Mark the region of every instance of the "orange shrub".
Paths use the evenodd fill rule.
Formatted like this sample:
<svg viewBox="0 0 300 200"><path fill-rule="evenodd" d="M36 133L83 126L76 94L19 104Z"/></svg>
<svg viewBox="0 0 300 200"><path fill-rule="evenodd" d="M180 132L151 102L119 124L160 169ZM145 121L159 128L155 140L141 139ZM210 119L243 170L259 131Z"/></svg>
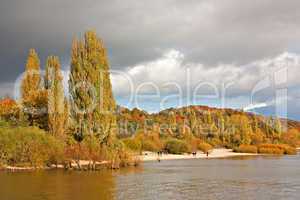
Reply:
<svg viewBox="0 0 300 200"><path fill-rule="evenodd" d="M206 153L213 149L213 148L210 144L203 142L198 145L198 149L204 153Z"/></svg>
<svg viewBox="0 0 300 200"><path fill-rule="evenodd" d="M235 152L244 153L257 153L258 151L257 147L253 145L247 145L243 144L239 146L240 147L234 149Z"/></svg>
<svg viewBox="0 0 300 200"><path fill-rule="evenodd" d="M264 154L275 154L280 155L284 154L284 151L282 149L276 148L270 148L262 147L260 148L259 149L259 153Z"/></svg>
<svg viewBox="0 0 300 200"><path fill-rule="evenodd" d="M151 152L160 151L161 149L161 147L157 145L154 141L148 140L146 140L142 142L142 149L145 151L153 151Z"/></svg>
<svg viewBox="0 0 300 200"><path fill-rule="evenodd" d="M290 155L296 155L297 153L297 152L296 148L290 147L286 147L285 150L285 154Z"/></svg>
<svg viewBox="0 0 300 200"><path fill-rule="evenodd" d="M198 145L203 142L202 141L202 140L198 138L193 138L191 142L191 145L192 151L196 151L198 149Z"/></svg>
<svg viewBox="0 0 300 200"><path fill-rule="evenodd" d="M297 147L300 143L300 132L296 129L289 129L288 132L284 133L282 136L282 141L285 143L291 145L289 146Z"/></svg>
<svg viewBox="0 0 300 200"><path fill-rule="evenodd" d="M258 146L258 151L259 153L268 154L284 154L293 155L297 153L295 148L292 147L288 145L284 144L263 144Z"/></svg>
<svg viewBox="0 0 300 200"><path fill-rule="evenodd" d="M5 98L0 100L0 117L1 117L8 120L9 119L12 117L17 117L18 113L19 113L20 109L17 103L13 100L9 98Z"/></svg>
<svg viewBox="0 0 300 200"><path fill-rule="evenodd" d="M259 128L255 133L251 135L251 142L252 140L251 144L255 145L259 145L259 144L263 143L264 139L264 137L265 137L263 133Z"/></svg>
<svg viewBox="0 0 300 200"><path fill-rule="evenodd" d="M218 138L212 138L209 142L209 144L213 146L214 147L218 147L223 146L222 141Z"/></svg>
<svg viewBox="0 0 300 200"><path fill-rule="evenodd" d="M187 143L185 141L177 139L170 139L166 141L165 148L168 152L168 153L175 154L181 154L189 152L189 148Z"/></svg>

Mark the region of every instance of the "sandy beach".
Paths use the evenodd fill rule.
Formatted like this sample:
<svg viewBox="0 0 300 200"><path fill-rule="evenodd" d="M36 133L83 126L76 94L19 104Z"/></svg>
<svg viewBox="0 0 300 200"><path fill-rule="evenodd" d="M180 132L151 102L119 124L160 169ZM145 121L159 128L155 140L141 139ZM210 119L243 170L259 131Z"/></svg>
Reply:
<svg viewBox="0 0 300 200"><path fill-rule="evenodd" d="M236 153L231 149L227 149L221 148L223 149L216 149L212 150L208 156L205 154L199 151L196 156L194 156L191 154L184 154L180 155L170 154L164 154L158 157L157 153L153 152L143 152L143 155L139 157L141 161L157 161L159 157L160 160L167 160L186 159L198 159L221 158L237 156L255 156L260 154L242 153Z"/></svg>

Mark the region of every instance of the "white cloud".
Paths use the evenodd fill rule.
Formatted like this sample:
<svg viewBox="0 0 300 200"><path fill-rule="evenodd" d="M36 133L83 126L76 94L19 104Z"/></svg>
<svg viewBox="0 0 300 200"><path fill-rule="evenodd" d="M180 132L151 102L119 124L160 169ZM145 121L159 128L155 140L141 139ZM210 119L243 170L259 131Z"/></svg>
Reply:
<svg viewBox="0 0 300 200"><path fill-rule="evenodd" d="M251 104L244 108L242 109L245 111L250 111L254 109L259 108L267 107L269 105L265 103L259 103L257 104Z"/></svg>
<svg viewBox="0 0 300 200"><path fill-rule="evenodd" d="M300 85L300 79L297 77L300 73L300 55L285 52L273 58L268 58L252 62L246 65L222 64L215 66L206 66L201 63L192 63L186 62L185 57L180 51L173 50L169 50L162 55L159 59L149 62L139 64L135 66L129 67L123 72L130 81L126 80L124 75L112 73L112 79L113 89L116 96L120 98L131 95L134 97L137 88L145 83L152 83L147 86L143 87L143 93L152 93L157 92L155 88L159 91L159 95L163 98L167 95L179 94L178 86L182 92L182 98L186 98L188 95L193 99L193 93L204 95L215 95L217 90L217 97L222 102L222 95L225 90L226 93L224 98L231 102L244 100L235 103L249 109L270 105L270 102L275 102L276 92L279 89L289 88L292 92L292 88ZM288 99L292 99L294 93L290 93ZM223 90L224 85L228 85L227 89ZM256 87L257 90L252 97L252 94Z"/></svg>
<svg viewBox="0 0 300 200"><path fill-rule="evenodd" d="M150 62L140 64L135 66L129 67L125 71L121 71L129 77L136 88L140 84L147 82L155 84L158 88L162 89L167 82L177 82L183 89L187 86L194 88L200 83L207 82L214 84L218 87L225 83L233 82L234 85L232 86L233 94L239 95L245 92L250 92L253 87L266 77L269 77L275 84L281 83L287 80L287 86L294 86L300 84L300 79L297 78L300 71L300 55L288 53L284 53L276 57L257 61L241 66L227 64L222 66L222 64L212 67L205 66L200 63L185 63L184 55L180 52L175 50L169 50L158 59ZM121 94L128 90L127 89L128 84L124 84L124 76L115 74L113 73L112 77L114 90L115 94ZM190 80L186 77L190 75ZM276 83L274 81L276 78Z"/></svg>

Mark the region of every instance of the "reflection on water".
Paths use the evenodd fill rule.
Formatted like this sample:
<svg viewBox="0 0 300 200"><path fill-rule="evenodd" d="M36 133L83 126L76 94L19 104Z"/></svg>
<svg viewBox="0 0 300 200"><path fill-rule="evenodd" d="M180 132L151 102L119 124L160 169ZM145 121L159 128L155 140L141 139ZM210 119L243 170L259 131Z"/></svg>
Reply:
<svg viewBox="0 0 300 200"><path fill-rule="evenodd" d="M68 172L61 170L31 172L25 173L21 172L15 173L0 173L0 199L3 200L49 200L81 200L85 199L89 200L96 199L112 199L115 188L115 181L111 173L93 172Z"/></svg>
<svg viewBox="0 0 300 200"><path fill-rule="evenodd" d="M281 199L299 199L300 195L300 155L296 156L276 157L245 157L221 159L185 160L180 160L145 163L142 167L125 169L117 172L106 171L100 172L78 172L54 171L23 173L8 173L0 172L0 199L7 200L31 199L68 200L86 199L90 200L99 199L128 199L132 200L139 199L228 199L270 199L274 200Z"/></svg>

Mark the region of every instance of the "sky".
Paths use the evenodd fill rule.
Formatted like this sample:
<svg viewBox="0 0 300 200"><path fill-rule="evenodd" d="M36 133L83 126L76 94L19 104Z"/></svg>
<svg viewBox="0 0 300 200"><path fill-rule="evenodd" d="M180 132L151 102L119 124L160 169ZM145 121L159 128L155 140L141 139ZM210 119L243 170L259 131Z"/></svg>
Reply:
<svg viewBox="0 0 300 200"><path fill-rule="evenodd" d="M67 79L70 60L70 50L72 39L83 35L86 30L94 29L103 40L107 49L112 73L113 92L119 104L130 108L138 107L149 112L155 112L170 107L178 107L191 104L242 109L267 115L275 115L300 120L300 79L296 76L300 75L300 14L299 10L300 2L296 0L254 0L250 1L230 0L223 1L215 0L154 0L150 1L146 0L88 0L84 1L74 0L0 0L0 81L0 96L14 96L18 79L24 70L29 48L35 48L40 56L42 68L48 55L59 55Z"/></svg>

